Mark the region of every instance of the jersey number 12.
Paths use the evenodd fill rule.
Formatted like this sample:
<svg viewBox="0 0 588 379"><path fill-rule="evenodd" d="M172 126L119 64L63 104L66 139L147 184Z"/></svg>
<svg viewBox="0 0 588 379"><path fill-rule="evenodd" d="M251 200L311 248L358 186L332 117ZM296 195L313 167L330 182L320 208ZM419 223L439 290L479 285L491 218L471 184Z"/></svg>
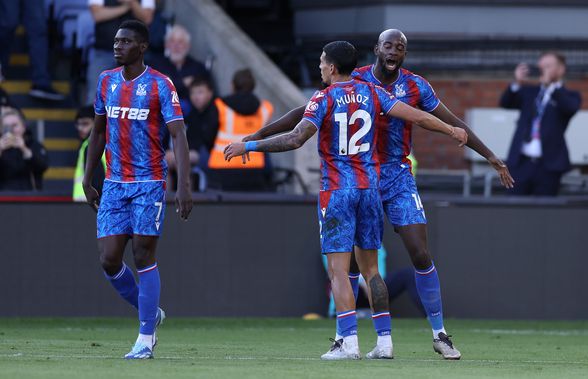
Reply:
<svg viewBox="0 0 588 379"><path fill-rule="evenodd" d="M339 155L353 155L362 152L367 152L370 148L370 144L369 142L358 144L359 140L369 133L372 125L371 115L366 110L359 109L352 114L349 120L347 118L347 113L335 113L335 120L339 125ZM363 126L358 131L353 134L349 140L347 139L348 126L354 124L359 119L363 121Z"/></svg>

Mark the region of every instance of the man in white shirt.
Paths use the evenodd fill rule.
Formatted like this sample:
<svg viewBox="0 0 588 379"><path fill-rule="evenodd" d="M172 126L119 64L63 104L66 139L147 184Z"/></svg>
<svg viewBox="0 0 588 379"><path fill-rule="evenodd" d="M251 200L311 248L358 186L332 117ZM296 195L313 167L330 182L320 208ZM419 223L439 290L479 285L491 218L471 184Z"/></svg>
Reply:
<svg viewBox="0 0 588 379"><path fill-rule="evenodd" d="M561 176L571 168L568 151L564 135L570 120L580 107L581 99L580 93L566 89L563 84L566 69L565 57L557 52L545 52L539 57L538 66L540 73L539 84L529 83L529 66L525 63L520 63L515 70L515 81L506 90L501 97L500 104L503 108L519 109L521 113L509 152L507 162L516 184L510 193L516 195L554 196L558 193Z"/></svg>

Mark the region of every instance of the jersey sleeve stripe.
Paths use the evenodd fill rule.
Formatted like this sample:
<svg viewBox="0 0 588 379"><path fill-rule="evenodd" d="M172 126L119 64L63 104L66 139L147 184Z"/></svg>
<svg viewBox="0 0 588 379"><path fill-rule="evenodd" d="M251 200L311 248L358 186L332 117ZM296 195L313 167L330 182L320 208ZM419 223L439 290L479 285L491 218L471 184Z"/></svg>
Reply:
<svg viewBox="0 0 588 379"><path fill-rule="evenodd" d="M184 118L182 117L176 117L178 118L174 118L167 121L166 124L168 124L174 121L182 120L183 122Z"/></svg>
<svg viewBox="0 0 588 379"><path fill-rule="evenodd" d="M430 113L431 112L438 108L438 107L441 103L442 102L438 99L436 99L436 103L435 105L430 107L427 109L422 109L425 111Z"/></svg>
<svg viewBox="0 0 588 379"><path fill-rule="evenodd" d="M305 117L303 117L302 120L305 120L309 122L314 125L318 130L319 128L319 126L317 126L316 122L309 118Z"/></svg>

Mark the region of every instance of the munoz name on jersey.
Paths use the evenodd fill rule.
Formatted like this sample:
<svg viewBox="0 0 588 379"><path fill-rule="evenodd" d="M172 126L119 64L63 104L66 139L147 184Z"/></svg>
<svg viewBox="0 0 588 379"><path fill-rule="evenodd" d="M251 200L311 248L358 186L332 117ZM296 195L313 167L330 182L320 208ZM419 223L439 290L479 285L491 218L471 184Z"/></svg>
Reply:
<svg viewBox="0 0 588 379"><path fill-rule="evenodd" d="M106 110L108 118L117 118L133 120L146 120L149 114L150 109L136 108L123 107L115 106L106 106Z"/></svg>
<svg viewBox="0 0 588 379"><path fill-rule="evenodd" d="M360 103L364 105L365 106L367 106L367 102L369 98L360 94L350 93L352 94L347 94L336 99L337 106L342 106L346 104L355 103Z"/></svg>

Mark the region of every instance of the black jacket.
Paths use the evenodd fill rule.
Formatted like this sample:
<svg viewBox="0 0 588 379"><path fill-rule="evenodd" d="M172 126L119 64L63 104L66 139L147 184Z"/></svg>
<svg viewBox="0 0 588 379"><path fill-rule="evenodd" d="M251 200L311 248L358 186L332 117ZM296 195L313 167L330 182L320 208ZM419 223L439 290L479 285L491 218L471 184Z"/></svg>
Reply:
<svg viewBox="0 0 588 379"><path fill-rule="evenodd" d="M48 155L44 147L32 137L31 131L27 131L24 137L26 146L32 151L32 158L25 160L21 151L16 148L11 148L3 151L0 157L0 190L11 191L25 191L38 190L42 189L43 172L48 168Z"/></svg>
<svg viewBox="0 0 588 379"><path fill-rule="evenodd" d="M540 135L541 133L542 156L545 167L549 170L563 172L568 171L571 167L568 150L564 136L570 120L579 109L581 105L581 96L578 92L569 90L562 86L553 92L549 101L546 106L541 122ZM500 107L520 110L520 116L517 122L517 127L513 137L507 160L508 165L514 167L518 165L521 155L521 150L523 143L529 140L533 120L537 113L535 102L540 90L540 86L523 86L514 93L509 86L503 94L500 100Z"/></svg>
<svg viewBox="0 0 588 379"><path fill-rule="evenodd" d="M206 69L205 65L189 56L187 56L183 66L178 70L174 63L173 63L167 58L154 59L152 64L154 68L170 78L174 84L180 99L189 99L189 88L184 83L184 78L191 77L192 79L196 77L202 77L207 78L212 81L211 73Z"/></svg>
<svg viewBox="0 0 588 379"><path fill-rule="evenodd" d="M222 98L223 102L229 107L239 114L247 116L255 114L258 110L261 104L261 102L257 96L252 93L246 92L239 92Z"/></svg>
<svg viewBox="0 0 588 379"><path fill-rule="evenodd" d="M214 103L214 98L205 109L201 112L194 108L188 115L185 120L187 127L187 137L189 149L192 150L200 151L201 148L205 148L209 152L213 148L219 127L219 119L218 110Z"/></svg>
<svg viewBox="0 0 588 379"><path fill-rule="evenodd" d="M94 23L95 31L94 35L95 37L94 47L98 49L112 51L113 47L113 41L121 23L128 20L136 19L133 14L130 10L124 14L109 20ZM117 0L104 0L103 7L117 7L122 4ZM139 4L143 1L139 0Z"/></svg>

